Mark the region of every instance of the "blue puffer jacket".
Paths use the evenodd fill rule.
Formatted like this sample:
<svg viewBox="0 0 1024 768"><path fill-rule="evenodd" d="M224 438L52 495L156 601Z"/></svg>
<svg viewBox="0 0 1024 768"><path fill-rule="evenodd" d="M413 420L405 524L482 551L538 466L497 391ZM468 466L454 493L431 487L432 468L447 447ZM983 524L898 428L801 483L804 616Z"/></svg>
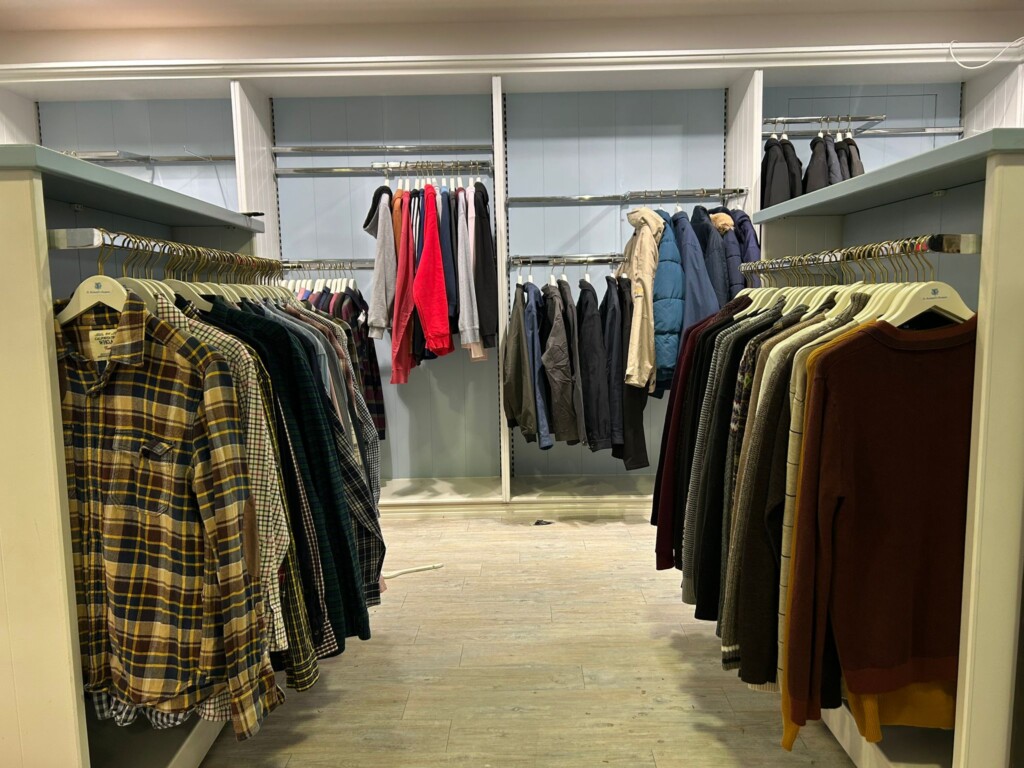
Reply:
<svg viewBox="0 0 1024 768"><path fill-rule="evenodd" d="M667 387L673 378L678 352L679 340L683 328L685 300L685 275L681 264L680 255L673 232L671 217L668 213L658 209L657 213L666 223L659 243L658 264L653 285L655 345L655 357L657 372L657 381L660 388Z"/></svg>
<svg viewBox="0 0 1024 768"><path fill-rule="evenodd" d="M711 220L708 210L701 206L696 206L690 220L702 250L707 271L709 277L720 307L725 305L730 300L729 289L729 281L726 260L726 252L722 237Z"/></svg>
<svg viewBox="0 0 1024 768"><path fill-rule="evenodd" d="M747 214L738 208L729 212L734 220L737 234L741 249L741 263L755 262L761 260L761 252L756 230ZM752 287L760 287L760 282L756 275L752 275Z"/></svg>
<svg viewBox="0 0 1024 768"><path fill-rule="evenodd" d="M721 308L707 271L700 243L685 211L679 211L672 216L673 230L677 245L680 251L686 283L684 315L684 330L715 313Z"/></svg>

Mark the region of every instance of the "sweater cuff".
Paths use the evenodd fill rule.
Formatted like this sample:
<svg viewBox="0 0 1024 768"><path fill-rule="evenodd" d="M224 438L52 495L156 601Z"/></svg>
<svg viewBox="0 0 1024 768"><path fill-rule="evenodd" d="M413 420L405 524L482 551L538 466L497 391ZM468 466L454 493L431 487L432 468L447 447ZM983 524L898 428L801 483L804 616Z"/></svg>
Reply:
<svg viewBox="0 0 1024 768"><path fill-rule="evenodd" d="M384 327L376 326L368 326L368 334L370 338L377 339L383 339L384 335L385 329Z"/></svg>
<svg viewBox="0 0 1024 768"><path fill-rule="evenodd" d="M460 338L460 342L463 347L467 347L471 344L481 342L481 336L479 328L460 328L459 332Z"/></svg>

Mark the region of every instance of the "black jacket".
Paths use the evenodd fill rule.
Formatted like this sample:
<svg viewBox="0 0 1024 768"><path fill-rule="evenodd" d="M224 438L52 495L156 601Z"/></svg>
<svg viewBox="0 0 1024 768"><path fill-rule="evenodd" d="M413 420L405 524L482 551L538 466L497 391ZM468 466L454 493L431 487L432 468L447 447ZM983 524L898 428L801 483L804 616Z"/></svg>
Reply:
<svg viewBox="0 0 1024 768"><path fill-rule="evenodd" d="M809 193L827 187L829 183L829 177L825 143L824 139L816 136L811 143L812 154L807 166L803 181L804 193Z"/></svg>
<svg viewBox="0 0 1024 768"><path fill-rule="evenodd" d="M622 396L625 372L621 311L616 280L611 276L606 276L606 291L600 305L600 310L605 348L608 383L607 394L609 407L611 443L613 447L622 446L624 441L623 428Z"/></svg>
<svg viewBox="0 0 1024 768"><path fill-rule="evenodd" d="M799 197L803 192L803 168L802 163L791 141L786 139L779 141L786 163L791 198Z"/></svg>
<svg viewBox="0 0 1024 768"><path fill-rule="evenodd" d="M826 158L828 173L828 179L830 185L838 183L842 181L842 177L838 155L836 150L834 137L827 133L824 139L826 150Z"/></svg>
<svg viewBox="0 0 1024 768"><path fill-rule="evenodd" d="M588 281L580 280L580 292L576 307L579 329L579 346L580 376L582 385L587 442L592 452L611 448L611 414L609 406L607 360L601 316L596 291Z"/></svg>
<svg viewBox="0 0 1024 768"><path fill-rule="evenodd" d="M621 452L621 457L627 470L641 469L649 466L644 425L644 412L648 397L648 389L624 384L622 392L623 424L624 441ZM625 366L629 347L633 313L632 286L628 277L618 277L619 302L622 310L623 366ZM617 454L613 447L613 456Z"/></svg>
<svg viewBox="0 0 1024 768"><path fill-rule="evenodd" d="M861 159L859 148L854 139L851 138L846 140L847 150L849 154L850 166L850 171L851 179L865 173L865 169Z"/></svg>
<svg viewBox="0 0 1024 768"><path fill-rule="evenodd" d="M475 185L474 203L476 212L475 232L474 283L477 302L481 337L485 348L494 347L497 342L498 316L498 288L496 258L496 252L489 209L489 196L483 184L478 181Z"/></svg>
<svg viewBox="0 0 1024 768"><path fill-rule="evenodd" d="M838 156L841 175L843 180L851 179L850 166L850 159L849 150L845 140L835 142L835 149Z"/></svg>
<svg viewBox="0 0 1024 768"><path fill-rule="evenodd" d="M761 209L789 200L792 196L788 178L787 164L779 140L775 138L769 138L765 143L765 148L761 168Z"/></svg>

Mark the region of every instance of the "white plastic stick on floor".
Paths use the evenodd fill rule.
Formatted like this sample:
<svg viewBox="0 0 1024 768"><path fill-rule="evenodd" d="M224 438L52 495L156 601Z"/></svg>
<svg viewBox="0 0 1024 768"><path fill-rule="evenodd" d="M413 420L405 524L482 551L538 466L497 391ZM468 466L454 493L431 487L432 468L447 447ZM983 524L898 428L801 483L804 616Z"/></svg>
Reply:
<svg viewBox="0 0 1024 768"><path fill-rule="evenodd" d="M433 564L413 567L404 569L389 573L382 574L382 577L386 580L390 580L406 574L434 570L439 569L444 567L444 563L437 563Z"/></svg>

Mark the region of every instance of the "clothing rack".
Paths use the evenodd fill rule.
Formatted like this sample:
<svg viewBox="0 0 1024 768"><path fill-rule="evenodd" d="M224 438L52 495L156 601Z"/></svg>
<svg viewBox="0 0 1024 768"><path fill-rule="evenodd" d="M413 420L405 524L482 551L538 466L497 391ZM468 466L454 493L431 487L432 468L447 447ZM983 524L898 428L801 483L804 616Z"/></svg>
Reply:
<svg viewBox="0 0 1024 768"><path fill-rule="evenodd" d="M493 153L492 144L477 144L457 145L453 144L419 145L394 144L396 145L326 145L304 146L273 146L272 151L275 156L327 156L332 155L443 154L468 153Z"/></svg>
<svg viewBox="0 0 1024 768"><path fill-rule="evenodd" d="M511 196L507 198L508 205L627 205L637 202L667 202L679 200L725 199L747 194L747 188L698 188L694 189L654 190L631 191L616 195L579 195L557 196Z"/></svg>
<svg viewBox="0 0 1024 768"><path fill-rule="evenodd" d="M740 271L749 279L752 275L788 270L795 271L810 267L851 261L855 262L902 256L913 257L927 253L950 254L976 254L981 252L981 236L977 234L933 234L860 245L824 251L740 264Z"/></svg>
<svg viewBox="0 0 1024 768"><path fill-rule="evenodd" d="M395 175L429 174L434 173L438 174L467 172L480 173L491 175L493 171L493 162L486 160L468 160L458 159L439 161L402 161L376 162L366 166L332 167L277 168L274 173L278 176L335 176L366 177L381 176L386 178Z"/></svg>
<svg viewBox="0 0 1024 768"><path fill-rule="evenodd" d="M235 162L235 155L202 155L191 151L184 147L185 155L144 155L122 150L107 150L85 151L68 150L62 153L72 157L90 162L114 165L134 165L179 164L194 163L198 161L211 163L222 162Z"/></svg>
<svg viewBox="0 0 1024 768"><path fill-rule="evenodd" d="M625 257L620 253L607 253L601 254L595 253L593 254L551 255L518 255L509 257L508 262L510 266L526 266L539 264L556 266L561 265L565 266L599 264L613 264L621 262Z"/></svg>
<svg viewBox="0 0 1024 768"><path fill-rule="evenodd" d="M283 271L295 271L300 270L319 271L373 270L376 262L372 259L336 259L322 260L318 259L309 261L281 261L280 266Z"/></svg>
<svg viewBox="0 0 1024 768"><path fill-rule="evenodd" d="M963 133L963 126L916 126L879 128L878 125L887 119L887 115L827 115L823 116L784 116L763 118L763 125L772 126L772 130L762 130L762 137L768 137L773 133L777 133L778 126L799 125L816 125L818 129L803 129L787 132L788 137L808 138L816 136L822 129L835 124L839 126L846 124L849 131L856 136L874 137L883 136L908 136L929 135L940 136L949 135L958 136ZM852 123L860 123L855 128Z"/></svg>
<svg viewBox="0 0 1024 768"><path fill-rule="evenodd" d="M104 263L115 250L127 250L131 253L121 268L126 273L134 268L144 271L150 270L153 259L166 257L165 273L195 274L200 272L219 275L230 272L242 282L261 282L280 277L283 271L281 261L201 246L189 245L136 234L111 231L99 228L60 228L47 230L48 247L53 250L101 249L96 262L98 270L102 275Z"/></svg>

